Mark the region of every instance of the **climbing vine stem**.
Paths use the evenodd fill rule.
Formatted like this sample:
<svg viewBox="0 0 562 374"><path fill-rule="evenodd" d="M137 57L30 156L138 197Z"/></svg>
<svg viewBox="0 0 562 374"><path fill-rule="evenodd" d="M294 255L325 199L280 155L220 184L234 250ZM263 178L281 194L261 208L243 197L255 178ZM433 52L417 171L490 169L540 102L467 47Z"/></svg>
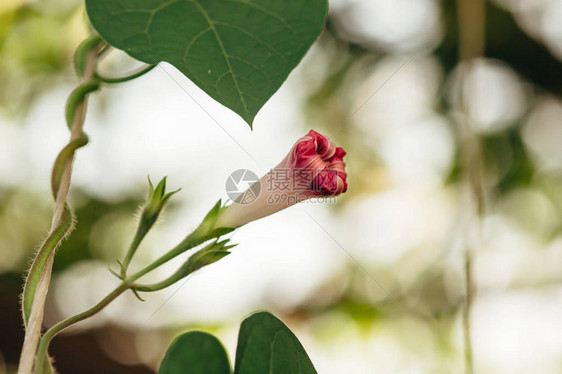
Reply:
<svg viewBox="0 0 562 374"><path fill-rule="evenodd" d="M72 230L74 219L73 215L66 201L70 186L73 162L76 149L88 143L83 131L88 94L99 88L94 77L100 49L104 43L98 36L92 36L87 39L78 47L75 57L75 64L78 74L82 76L82 84L71 95L67 103L66 112L67 123L70 130L69 145L63 148L56 160L53 168L52 187L55 204L49 235L38 251L26 278L22 300L22 307L24 323L26 327L18 374L31 374L40 337L46 299L51 278L51 274L55 251L62 241ZM88 86L87 90L79 89ZM82 90L80 94L75 93Z"/></svg>

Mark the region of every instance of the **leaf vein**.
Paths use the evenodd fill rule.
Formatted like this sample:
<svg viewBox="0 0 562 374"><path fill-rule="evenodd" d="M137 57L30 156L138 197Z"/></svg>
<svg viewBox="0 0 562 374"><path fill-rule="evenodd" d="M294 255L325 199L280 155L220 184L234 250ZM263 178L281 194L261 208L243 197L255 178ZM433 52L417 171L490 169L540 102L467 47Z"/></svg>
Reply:
<svg viewBox="0 0 562 374"><path fill-rule="evenodd" d="M150 33L149 32L150 27L151 27L154 17L158 12L167 7L174 4L183 1L181 0L171 0L160 5L152 10L146 26L144 32L147 36L147 37L149 44L149 48L152 49L152 37Z"/></svg>
<svg viewBox="0 0 562 374"><path fill-rule="evenodd" d="M273 372L273 366L274 348L275 342L279 333L281 332L281 330L277 330L274 334L272 339L270 343L270 348L269 367L269 374L272 374Z"/></svg>
<svg viewBox="0 0 562 374"><path fill-rule="evenodd" d="M123 10L111 13L110 14L111 17L123 14L136 13L152 13L152 10L150 9L125 9Z"/></svg>
<svg viewBox="0 0 562 374"><path fill-rule="evenodd" d="M247 65L260 72L264 75L265 79L267 79L270 84L271 80L267 73L261 67L251 63L241 58L239 58L235 56L229 55L228 57L233 60L239 61Z"/></svg>
<svg viewBox="0 0 562 374"><path fill-rule="evenodd" d="M232 67L221 38L217 31L213 20L209 16L205 9L201 5L198 0L189 0L197 7L201 13L205 18L215 36L216 39L223 53L225 61L231 74L233 78L233 81L241 102L244 108L246 115L250 114L249 113L247 106L242 93L238 84L237 78L233 71Z"/></svg>
<svg viewBox="0 0 562 374"><path fill-rule="evenodd" d="M201 31L196 35L195 35L186 48L186 51L184 55L184 62L188 58L189 52L191 48L196 42L200 37L209 31L211 31L211 28L209 27Z"/></svg>
<svg viewBox="0 0 562 374"><path fill-rule="evenodd" d="M258 10L281 22L284 26L294 34L296 35L298 34L296 30L282 17L254 3L250 2L246 2L238 0L226 0L228 1L240 4L243 4Z"/></svg>
<svg viewBox="0 0 562 374"><path fill-rule="evenodd" d="M234 29L241 32L246 35L255 40L261 44L267 47L271 50L278 56L284 59L283 55L278 51L270 44L262 39L242 28L238 26L226 23L225 22L215 21L215 24Z"/></svg>

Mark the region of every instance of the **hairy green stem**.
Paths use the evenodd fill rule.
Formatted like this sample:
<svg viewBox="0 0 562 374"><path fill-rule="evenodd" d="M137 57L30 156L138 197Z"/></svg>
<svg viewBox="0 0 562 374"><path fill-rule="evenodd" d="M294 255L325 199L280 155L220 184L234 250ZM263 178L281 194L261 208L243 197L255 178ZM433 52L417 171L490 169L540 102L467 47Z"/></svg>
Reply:
<svg viewBox="0 0 562 374"><path fill-rule="evenodd" d="M52 327L44 334L39 343L36 366L38 368L44 367L47 356L48 345L51 339L60 332L74 324L93 316L104 308L112 301L128 289L132 288L134 282L143 276L179 255L211 239L217 237L214 231L210 231L203 221L201 225L176 246L152 263L126 279L115 289L94 306L83 312L68 318L58 323Z"/></svg>
<svg viewBox="0 0 562 374"><path fill-rule="evenodd" d="M130 287L130 281L125 281L121 284L94 306L87 310L62 321L50 328L43 336L40 340L37 353L37 358L36 367L39 369L44 367L47 354L47 348L50 341L53 337L61 331L78 322L88 318L94 315L103 309L112 301L124 292Z"/></svg>
<svg viewBox="0 0 562 374"><path fill-rule="evenodd" d="M72 110L72 120L70 126L71 133L69 142L72 146L64 148L70 152L64 155L64 166L59 170L55 171L57 185L52 187L55 198L55 205L49 238L58 233L55 245L44 247L40 250L33 264L37 263L37 259L41 260L40 266L31 267L33 272L28 274L26 282L26 289L30 280L35 283L30 287L33 292L32 299L28 300L29 306L24 308L24 319L26 326L24 341L18 370L18 374L28 374L32 373L41 332L45 303L49 287L54 256L56 247L69 232L72 225L72 216L66 201L70 185L74 153L81 143L79 139L83 138L83 128L86 109L86 93L81 100L74 103L75 107ZM97 62L98 52L96 47L100 41L99 39L92 41L90 37L85 43L91 43L86 55L83 76L84 82L90 82L93 78ZM68 226L68 230L61 234L60 229Z"/></svg>
<svg viewBox="0 0 562 374"><path fill-rule="evenodd" d="M123 293L128 290L135 281L181 253L173 250L179 247L179 245L174 249L158 259L158 260L126 279L116 288L112 291L94 306L76 315L70 317L56 324L47 331L40 340L38 348L36 367L40 368L44 367L47 354L47 349L52 338L65 329L76 323L84 320L93 316L102 310L114 300ZM172 251L175 255L171 255Z"/></svg>
<svg viewBox="0 0 562 374"><path fill-rule="evenodd" d="M129 248L125 258L121 264L120 274L122 278L125 278L128 267L133 256L140 244L148 232L149 228L139 223L137 230Z"/></svg>
<svg viewBox="0 0 562 374"><path fill-rule="evenodd" d="M70 209L65 209L61 223L51 233L43 243L36 256L29 271L24 287L22 299L22 311L24 323L27 329L32 310L33 303L41 277L43 277L43 270L48 262L51 255L58 247L72 228L73 220Z"/></svg>

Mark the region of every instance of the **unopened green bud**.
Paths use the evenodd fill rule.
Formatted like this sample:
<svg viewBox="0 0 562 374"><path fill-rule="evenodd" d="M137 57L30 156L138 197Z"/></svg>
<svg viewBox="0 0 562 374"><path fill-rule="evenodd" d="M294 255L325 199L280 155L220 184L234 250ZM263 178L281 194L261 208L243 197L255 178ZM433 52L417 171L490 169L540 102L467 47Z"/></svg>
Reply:
<svg viewBox="0 0 562 374"><path fill-rule="evenodd" d="M178 192L180 189L167 193L166 192L166 177L159 182L155 189L149 177L149 194L146 206L143 210L141 218L141 221L144 221L147 225L152 226L157 219L165 205L172 195Z"/></svg>
<svg viewBox="0 0 562 374"><path fill-rule="evenodd" d="M177 282L205 266L209 265L216 262L230 254L229 250L237 245L228 245L229 239L221 241L215 241L207 245L190 257L187 260L175 273L163 281L148 285L134 285L132 288L137 291L146 292L151 292L163 289Z"/></svg>
<svg viewBox="0 0 562 374"><path fill-rule="evenodd" d="M227 250L234 247L237 245L228 245L229 239L220 242L216 241L210 244L201 250L190 257L182 267L186 275L191 273L203 267L211 264L225 257L231 253Z"/></svg>
<svg viewBox="0 0 562 374"><path fill-rule="evenodd" d="M168 193L166 193L166 178L164 178L159 182L155 189L149 177L149 193L146 205L143 209L141 215L138 228L124 260L122 264L120 262L120 268L119 276L121 279L125 279L128 266L133 256L143 239L155 223L165 205L172 195L179 191L179 189Z"/></svg>

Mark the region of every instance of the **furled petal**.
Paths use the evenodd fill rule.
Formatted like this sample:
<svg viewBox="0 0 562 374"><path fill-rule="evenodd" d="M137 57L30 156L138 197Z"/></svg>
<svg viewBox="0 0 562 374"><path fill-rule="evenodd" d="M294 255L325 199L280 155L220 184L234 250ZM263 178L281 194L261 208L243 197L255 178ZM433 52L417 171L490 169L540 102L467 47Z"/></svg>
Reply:
<svg viewBox="0 0 562 374"><path fill-rule="evenodd" d="M347 176L343 159L346 153L342 148L336 147L328 138L311 129L308 134L298 140L280 164L260 179L260 192L253 202L244 204L239 199L224 210L217 222L217 227L238 227L252 221L269 215L312 197L319 197L336 196L347 191Z"/></svg>

